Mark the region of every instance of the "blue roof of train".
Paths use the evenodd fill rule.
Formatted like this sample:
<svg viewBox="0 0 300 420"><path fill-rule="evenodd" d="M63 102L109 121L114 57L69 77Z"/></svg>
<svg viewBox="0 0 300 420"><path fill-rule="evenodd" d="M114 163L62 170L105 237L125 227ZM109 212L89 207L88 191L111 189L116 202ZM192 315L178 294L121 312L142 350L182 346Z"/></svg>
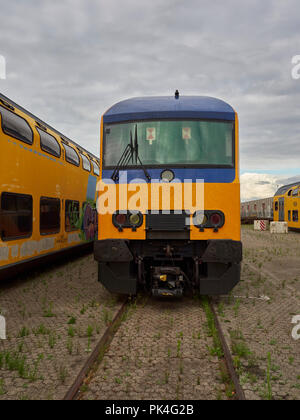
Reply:
<svg viewBox="0 0 300 420"><path fill-rule="evenodd" d="M104 114L103 119L105 123L151 119L190 118L213 119L235 121L235 111L230 105L220 99L204 96L181 96L177 99L173 96L159 96L157 97L141 97L128 99L120 102L114 105Z"/></svg>
<svg viewBox="0 0 300 420"><path fill-rule="evenodd" d="M282 186L278 189L274 195L274 197L276 196L283 195L291 188L297 186L299 186L300 184L300 179L298 182L289 184L284 186Z"/></svg>

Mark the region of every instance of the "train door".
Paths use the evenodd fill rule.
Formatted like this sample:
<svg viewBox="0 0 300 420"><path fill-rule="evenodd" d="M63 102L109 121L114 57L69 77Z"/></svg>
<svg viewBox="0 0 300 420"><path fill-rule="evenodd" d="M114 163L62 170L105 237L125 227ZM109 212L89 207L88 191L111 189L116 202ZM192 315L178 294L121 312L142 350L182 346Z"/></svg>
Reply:
<svg viewBox="0 0 300 420"><path fill-rule="evenodd" d="M279 203L279 221L283 221L285 220L284 215L284 198L282 197L278 199Z"/></svg>

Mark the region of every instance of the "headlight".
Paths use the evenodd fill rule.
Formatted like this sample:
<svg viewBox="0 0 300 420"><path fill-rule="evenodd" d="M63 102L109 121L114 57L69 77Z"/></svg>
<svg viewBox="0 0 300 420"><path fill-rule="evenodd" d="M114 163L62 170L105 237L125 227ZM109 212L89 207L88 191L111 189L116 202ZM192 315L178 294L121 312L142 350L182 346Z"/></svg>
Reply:
<svg viewBox="0 0 300 420"><path fill-rule="evenodd" d="M173 181L173 180L175 177L174 173L172 172L174 171L169 170L165 170L161 173L161 177L162 181L169 182Z"/></svg>
<svg viewBox="0 0 300 420"><path fill-rule="evenodd" d="M207 220L207 217L204 212L200 211L202 212L197 212L194 217L194 224L198 226L206 224Z"/></svg>
<svg viewBox="0 0 300 420"><path fill-rule="evenodd" d="M120 231L121 231L125 228L130 228L133 230L135 230L143 224L143 217L142 213L138 212L136 212L132 213L127 211L126 214L124 211L123 213L117 212L113 214L112 219L113 225Z"/></svg>
<svg viewBox="0 0 300 420"><path fill-rule="evenodd" d="M224 225L225 221L225 216L223 212L219 210L206 210L204 211L197 211L193 216L193 224L198 227L202 232L204 228L212 228L216 229L220 228Z"/></svg>
<svg viewBox="0 0 300 420"><path fill-rule="evenodd" d="M140 219L141 219L139 214L135 213L136 214L131 214L129 218L130 224L136 226L140 224Z"/></svg>

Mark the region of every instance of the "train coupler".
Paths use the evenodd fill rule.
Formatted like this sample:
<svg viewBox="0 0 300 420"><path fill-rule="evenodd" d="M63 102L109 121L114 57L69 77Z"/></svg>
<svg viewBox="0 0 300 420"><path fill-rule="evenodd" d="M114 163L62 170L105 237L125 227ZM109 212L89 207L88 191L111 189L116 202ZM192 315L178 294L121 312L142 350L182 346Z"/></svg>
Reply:
<svg viewBox="0 0 300 420"><path fill-rule="evenodd" d="M179 267L151 267L152 281L152 295L154 296L169 297L167 296L176 297L182 297L183 293L184 275Z"/></svg>

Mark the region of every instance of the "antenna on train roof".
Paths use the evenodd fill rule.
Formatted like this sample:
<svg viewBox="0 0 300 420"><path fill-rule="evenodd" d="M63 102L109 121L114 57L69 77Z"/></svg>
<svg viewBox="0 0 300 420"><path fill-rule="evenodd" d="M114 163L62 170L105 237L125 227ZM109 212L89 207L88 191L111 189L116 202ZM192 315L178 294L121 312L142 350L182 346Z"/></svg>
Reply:
<svg viewBox="0 0 300 420"><path fill-rule="evenodd" d="M175 99L179 99L179 92L177 89L175 92Z"/></svg>

